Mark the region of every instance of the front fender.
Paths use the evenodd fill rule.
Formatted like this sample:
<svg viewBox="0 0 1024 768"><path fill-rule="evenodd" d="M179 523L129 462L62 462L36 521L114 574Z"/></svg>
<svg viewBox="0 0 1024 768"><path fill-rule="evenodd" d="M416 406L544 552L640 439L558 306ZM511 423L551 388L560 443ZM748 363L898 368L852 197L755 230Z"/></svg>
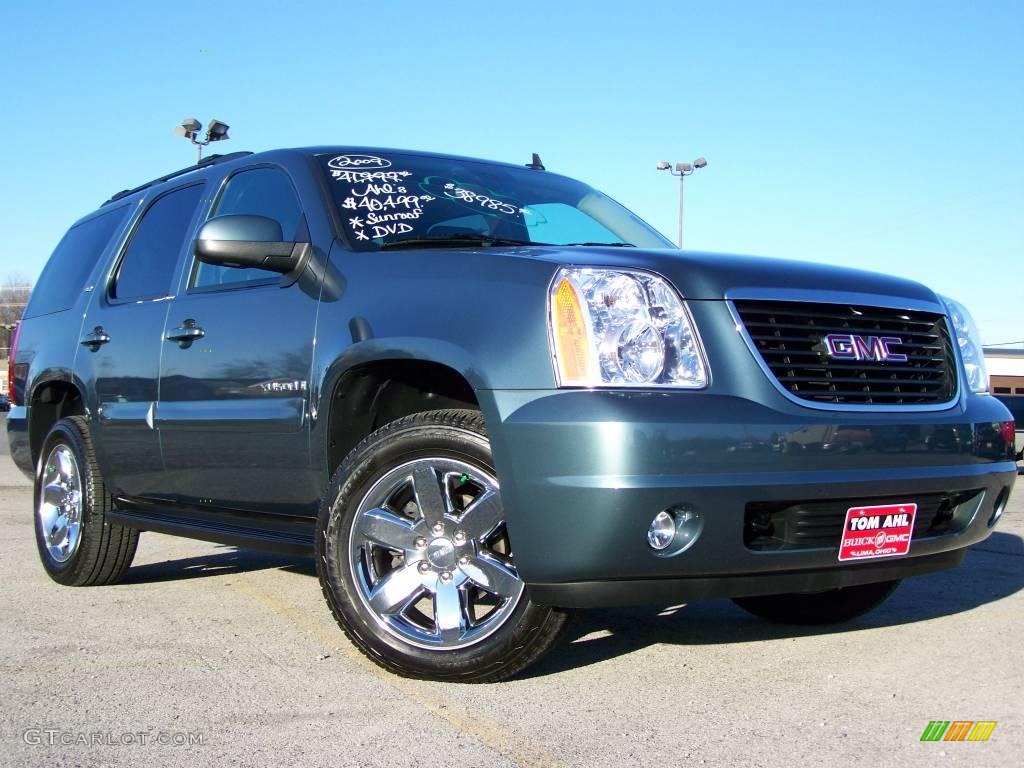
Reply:
<svg viewBox="0 0 1024 768"><path fill-rule="evenodd" d="M342 291L321 296L316 328L315 349L309 396L312 458L330 472L329 412L333 396L347 373L369 364L391 361L419 361L443 366L459 374L474 392L488 424L501 429L489 392L495 390L552 388L555 384L548 339L547 292L556 266L509 252L489 252L487 248L416 251L351 252L336 243L330 254L331 264L341 276Z"/></svg>
<svg viewBox="0 0 1024 768"><path fill-rule="evenodd" d="M345 281L342 294L322 299L317 325L317 364L312 376L317 390L326 393L346 366L382 359L420 359L444 364L462 374L474 389L543 389L554 385L547 326L547 291L556 266L515 253L489 252L486 248L353 252L335 244L329 258Z"/></svg>

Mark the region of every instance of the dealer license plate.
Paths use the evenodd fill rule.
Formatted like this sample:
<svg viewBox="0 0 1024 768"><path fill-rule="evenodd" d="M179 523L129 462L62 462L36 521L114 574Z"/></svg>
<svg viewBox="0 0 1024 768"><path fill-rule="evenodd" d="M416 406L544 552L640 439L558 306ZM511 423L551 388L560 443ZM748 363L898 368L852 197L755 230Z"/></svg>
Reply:
<svg viewBox="0 0 1024 768"><path fill-rule="evenodd" d="M866 560L908 554L917 507L916 502L875 506L853 507L847 513L839 550L839 561Z"/></svg>

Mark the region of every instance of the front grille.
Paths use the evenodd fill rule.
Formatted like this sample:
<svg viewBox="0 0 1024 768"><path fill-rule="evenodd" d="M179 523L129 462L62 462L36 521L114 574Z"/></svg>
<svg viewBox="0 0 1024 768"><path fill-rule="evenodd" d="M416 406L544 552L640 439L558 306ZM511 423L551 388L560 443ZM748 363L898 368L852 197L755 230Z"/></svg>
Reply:
<svg viewBox="0 0 1024 768"><path fill-rule="evenodd" d="M747 548L758 551L794 550L812 548L839 548L847 511L854 506L898 504L914 501L918 506L913 528L913 540L958 533L968 525L976 509L978 498L982 490L971 490L953 493L935 493L896 498L822 500L808 501L751 502L745 509L744 543Z"/></svg>
<svg viewBox="0 0 1024 768"><path fill-rule="evenodd" d="M843 405L929 405L950 402L957 393L957 369L950 335L943 315L930 312L858 305L754 300L741 300L733 303L757 353L782 387L796 398L817 403Z"/></svg>

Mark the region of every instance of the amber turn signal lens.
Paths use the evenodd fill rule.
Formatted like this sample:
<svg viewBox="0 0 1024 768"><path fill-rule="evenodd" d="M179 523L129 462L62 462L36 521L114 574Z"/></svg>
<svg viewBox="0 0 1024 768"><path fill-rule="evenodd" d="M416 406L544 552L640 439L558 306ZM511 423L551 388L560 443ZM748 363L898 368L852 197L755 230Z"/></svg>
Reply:
<svg viewBox="0 0 1024 768"><path fill-rule="evenodd" d="M587 328L581 299L575 287L569 279L563 277L556 287L553 294L552 309L552 320L556 362L558 367L560 385L587 385L590 379L592 346L588 338Z"/></svg>

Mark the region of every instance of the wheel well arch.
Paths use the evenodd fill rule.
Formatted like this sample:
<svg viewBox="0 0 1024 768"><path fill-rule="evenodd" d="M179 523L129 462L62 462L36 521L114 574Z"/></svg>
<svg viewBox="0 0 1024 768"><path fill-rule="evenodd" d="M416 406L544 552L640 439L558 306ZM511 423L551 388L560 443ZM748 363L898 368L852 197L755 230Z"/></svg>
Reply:
<svg viewBox="0 0 1024 768"><path fill-rule="evenodd" d="M346 371L340 376L329 397L326 427L327 471L331 474L346 456L359 442L381 426L401 417L425 411L453 408L480 409L476 393L465 376L455 369L442 363L416 359L384 359L360 364Z"/></svg>
<svg viewBox="0 0 1024 768"><path fill-rule="evenodd" d="M29 400L28 419L29 442L33 465L37 460L45 439L55 423L63 418L76 415L85 415L86 411L85 402L81 392L74 384L61 380L56 380L39 384L33 390Z"/></svg>

